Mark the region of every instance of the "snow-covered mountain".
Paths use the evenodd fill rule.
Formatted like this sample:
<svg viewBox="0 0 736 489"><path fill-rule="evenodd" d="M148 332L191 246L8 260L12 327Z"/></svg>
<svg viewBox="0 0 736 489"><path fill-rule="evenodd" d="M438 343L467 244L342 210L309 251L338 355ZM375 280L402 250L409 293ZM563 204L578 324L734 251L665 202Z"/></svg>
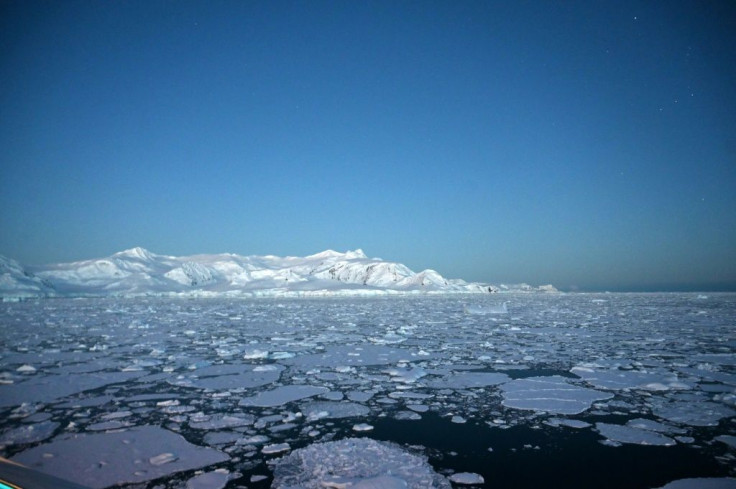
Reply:
<svg viewBox="0 0 736 489"><path fill-rule="evenodd" d="M0 264L3 275L0 284L0 296L5 300L54 296L130 296L153 295L194 296L270 296L365 295L399 293L484 293L504 291L556 291L553 287L534 288L526 285L497 287L492 285L445 279L437 271L429 270L415 273L403 264L367 257L361 249L342 253L330 250L304 257L246 256L230 254L197 255L182 257L159 255L139 247L123 251L106 258L25 268L16 261L2 258Z"/></svg>
<svg viewBox="0 0 736 489"><path fill-rule="evenodd" d="M27 270L18 261L0 255L0 298L13 298L18 300L22 299L55 296L56 292L51 284L47 281L36 276Z"/></svg>

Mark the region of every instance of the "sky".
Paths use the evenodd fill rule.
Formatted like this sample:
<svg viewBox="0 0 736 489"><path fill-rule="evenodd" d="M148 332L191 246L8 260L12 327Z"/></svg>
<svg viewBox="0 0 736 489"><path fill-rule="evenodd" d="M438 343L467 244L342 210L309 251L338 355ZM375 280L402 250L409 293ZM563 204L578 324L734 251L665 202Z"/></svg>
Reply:
<svg viewBox="0 0 736 489"><path fill-rule="evenodd" d="M299 1L0 1L0 253L30 265L103 257L135 245L166 255L230 252L245 255L303 256L327 249L343 251L361 248L370 256L403 263L416 271L431 267L447 277L494 283L551 283L564 290L736 290L736 3L729 1Z"/></svg>

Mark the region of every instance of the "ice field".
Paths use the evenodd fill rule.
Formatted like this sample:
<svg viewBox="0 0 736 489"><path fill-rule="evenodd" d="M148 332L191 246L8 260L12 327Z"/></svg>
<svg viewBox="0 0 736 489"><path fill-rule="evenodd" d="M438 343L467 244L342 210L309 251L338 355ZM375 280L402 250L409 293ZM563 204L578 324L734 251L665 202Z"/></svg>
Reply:
<svg viewBox="0 0 736 489"><path fill-rule="evenodd" d="M0 304L0 456L95 489L121 484L143 489L266 488L381 488L522 487L736 488L736 294L520 294L300 299L56 299Z"/></svg>

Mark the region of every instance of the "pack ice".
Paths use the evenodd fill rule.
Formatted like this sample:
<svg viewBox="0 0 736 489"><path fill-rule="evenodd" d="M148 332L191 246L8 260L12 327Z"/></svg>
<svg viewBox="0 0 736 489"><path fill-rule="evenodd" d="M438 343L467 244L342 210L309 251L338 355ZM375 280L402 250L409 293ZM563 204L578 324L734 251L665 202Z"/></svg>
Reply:
<svg viewBox="0 0 736 489"><path fill-rule="evenodd" d="M697 459L708 471L684 464L659 474L651 487L690 478L728 479L736 465L736 381L735 294L710 294L705 300L694 294L506 294L507 313L478 313L497 296L464 295L328 298L189 299L152 297L65 298L0 304L0 455L95 488L138 483L164 488L259 485L273 476L275 487L449 487L449 477L456 484L490 484L495 471L528 457L564 454L583 444L586 456L635 452L641 457L688 453L684 460ZM464 433L473 438L449 449L444 441ZM602 478L619 469L599 462ZM325 461L334 473L320 470L318 461ZM554 439L555 447L539 440Z"/></svg>

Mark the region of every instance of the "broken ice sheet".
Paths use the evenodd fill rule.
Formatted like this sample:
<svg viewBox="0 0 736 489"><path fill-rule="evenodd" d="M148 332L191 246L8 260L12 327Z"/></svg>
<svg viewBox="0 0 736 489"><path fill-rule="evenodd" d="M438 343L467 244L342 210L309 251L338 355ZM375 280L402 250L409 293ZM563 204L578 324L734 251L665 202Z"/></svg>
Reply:
<svg viewBox="0 0 736 489"><path fill-rule="evenodd" d="M531 410L559 414L578 414L588 409L594 401L609 399L614 396L610 394L574 385L565 378L560 376L550 376L548 377L532 377L521 379L517 379L502 385L501 389L504 398L502 404L507 407L518 409Z"/></svg>
<svg viewBox="0 0 736 489"><path fill-rule="evenodd" d="M142 426L122 432L76 435L34 447L15 456L11 460L39 471L93 488L102 488L117 484L149 481L181 471L197 469L228 460L229 456L215 449L194 446L179 435L155 426Z"/></svg>

